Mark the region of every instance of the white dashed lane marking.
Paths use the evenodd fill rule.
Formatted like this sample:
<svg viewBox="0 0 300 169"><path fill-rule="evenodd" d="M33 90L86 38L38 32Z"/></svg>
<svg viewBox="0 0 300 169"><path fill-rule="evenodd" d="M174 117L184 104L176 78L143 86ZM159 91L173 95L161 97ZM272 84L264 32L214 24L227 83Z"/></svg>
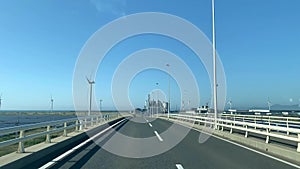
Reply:
<svg viewBox="0 0 300 169"><path fill-rule="evenodd" d="M182 165L180 164L176 164L177 169L184 169Z"/></svg>
<svg viewBox="0 0 300 169"><path fill-rule="evenodd" d="M154 131L155 135L158 137L159 141L161 141L162 143L163 140L160 135L159 135L157 131Z"/></svg>

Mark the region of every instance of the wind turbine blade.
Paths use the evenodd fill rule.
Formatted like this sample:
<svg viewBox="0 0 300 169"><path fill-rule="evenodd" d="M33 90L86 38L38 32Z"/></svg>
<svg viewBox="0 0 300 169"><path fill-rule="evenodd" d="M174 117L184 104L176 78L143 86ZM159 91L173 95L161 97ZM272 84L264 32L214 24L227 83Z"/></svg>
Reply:
<svg viewBox="0 0 300 169"><path fill-rule="evenodd" d="M86 80L87 80L89 84L90 82L90 81L86 75Z"/></svg>

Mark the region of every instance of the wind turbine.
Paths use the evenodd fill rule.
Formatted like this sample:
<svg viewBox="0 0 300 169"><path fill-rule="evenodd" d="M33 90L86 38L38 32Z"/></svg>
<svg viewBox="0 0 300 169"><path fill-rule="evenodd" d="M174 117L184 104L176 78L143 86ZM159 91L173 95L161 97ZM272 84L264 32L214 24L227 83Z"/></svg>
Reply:
<svg viewBox="0 0 300 169"><path fill-rule="evenodd" d="M229 108L231 111L232 107L232 100L230 99L227 104L229 104Z"/></svg>
<svg viewBox="0 0 300 169"><path fill-rule="evenodd" d="M100 99L100 103L99 108L100 113L101 113L102 107L102 101L104 100Z"/></svg>
<svg viewBox="0 0 300 169"><path fill-rule="evenodd" d="M95 81L93 80L91 80L86 77L87 80L90 86L90 96L89 105L89 109L88 116L92 115L91 114L92 99L92 88L94 83L95 85Z"/></svg>
<svg viewBox="0 0 300 169"><path fill-rule="evenodd" d="M272 102L271 104L270 100L268 96L268 101L267 102L269 110L271 110Z"/></svg>
<svg viewBox="0 0 300 169"><path fill-rule="evenodd" d="M51 105L51 110L50 108L52 114L53 111L53 106L54 100L52 96L52 94L50 99Z"/></svg>
<svg viewBox="0 0 300 169"><path fill-rule="evenodd" d="M1 108L2 97L2 93L1 92L0 99L0 110Z"/></svg>

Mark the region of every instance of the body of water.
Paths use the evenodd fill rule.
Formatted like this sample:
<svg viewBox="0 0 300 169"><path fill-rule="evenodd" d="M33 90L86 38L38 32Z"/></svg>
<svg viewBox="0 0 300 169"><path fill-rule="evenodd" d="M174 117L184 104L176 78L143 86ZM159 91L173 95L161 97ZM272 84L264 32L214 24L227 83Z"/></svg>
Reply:
<svg viewBox="0 0 300 169"><path fill-rule="evenodd" d="M17 126L20 125L30 124L42 122L58 120L77 117L74 115L68 115L50 114L44 114L46 115L40 114L30 114L21 112L17 113L14 112L14 113L9 114L11 113L0 114L0 128Z"/></svg>

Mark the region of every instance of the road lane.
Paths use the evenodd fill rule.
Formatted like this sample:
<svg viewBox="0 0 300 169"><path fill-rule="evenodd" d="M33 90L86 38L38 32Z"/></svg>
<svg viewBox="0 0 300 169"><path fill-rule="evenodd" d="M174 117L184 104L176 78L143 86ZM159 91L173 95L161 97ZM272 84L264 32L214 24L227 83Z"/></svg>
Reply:
<svg viewBox="0 0 300 169"><path fill-rule="evenodd" d="M288 165L232 144L213 137L210 137L205 143L199 144L198 139L200 133L192 129L185 138L180 143L170 150L159 155L146 158L132 158L122 157L111 153L102 148L104 144L110 141L117 131L123 134L133 136L137 138L156 137L154 131L156 131L160 134L171 126L173 123L159 119L158 119L151 122L153 126L151 129L145 119L145 123L138 123L129 121L120 126L116 127L116 129L110 131L98 138L87 146L79 150L75 153L59 162L52 168L113 168L162 168L178 168L179 164L184 168L193 168L197 169L202 168L207 169L228 168L232 169L236 168L238 169L243 168L247 169L258 168L274 168L283 169L294 168ZM127 151L140 151L135 149L136 146L127 141L123 148ZM165 143L167 139L162 136ZM175 135L180 133L173 132L174 136ZM157 138L156 142L160 142ZM124 142L123 140L119 140L120 142ZM182 125L181 128L185 128Z"/></svg>

